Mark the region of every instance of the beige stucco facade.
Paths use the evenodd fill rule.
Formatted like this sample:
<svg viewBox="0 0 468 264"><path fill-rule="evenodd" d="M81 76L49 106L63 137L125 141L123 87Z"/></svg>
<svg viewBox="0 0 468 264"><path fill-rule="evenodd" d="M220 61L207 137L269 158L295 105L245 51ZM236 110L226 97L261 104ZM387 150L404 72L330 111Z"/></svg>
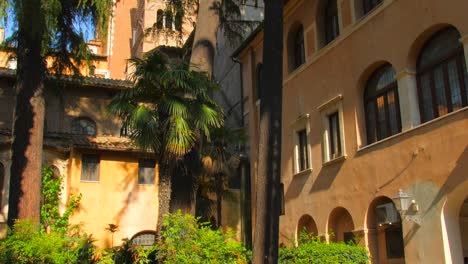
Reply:
<svg viewBox="0 0 468 264"><path fill-rule="evenodd" d="M46 110L43 161L44 166L54 166L63 178L63 190L60 207L62 212L71 194L82 194L82 199L79 208L71 217L71 224L81 224L84 231L94 236L99 247L108 247L121 244L123 238L131 238L142 231L152 231L156 229L158 209L157 168L155 168L154 181L150 184L139 184L139 160L153 158L150 154L140 151L126 138L120 137L120 122L105 111L112 97L120 90L130 88L130 83L123 81L88 77L80 84L67 80L60 86L53 88L47 87L45 94ZM5 235L8 210L9 184L11 159L10 154L11 133L14 104L14 70L2 68L0 72L0 148L0 173L1 185L0 235ZM94 154L99 156L98 179L92 182L82 180L82 154ZM73 122L83 118L91 121L95 127L95 135L90 136L74 134L72 130ZM109 224L117 224L119 230L112 236L106 229Z"/></svg>
<svg viewBox="0 0 468 264"><path fill-rule="evenodd" d="M298 230L303 227L330 241L343 241L348 232L354 233L358 243L369 248L374 263L461 263L468 256L466 208L468 177L467 167L468 121L468 108L465 107L424 123L421 122L417 89L416 66L419 54L425 43L439 30L451 26L458 31L466 59L468 52L468 21L466 17L468 2L459 0L442 1L432 0L403 1L385 0L364 16L360 9L361 0L337 0L340 35L325 46L321 12L324 12L324 0L288 1L285 7L284 38L282 152L281 168L286 212L280 219L280 241L287 244L289 238L296 238ZM367 144L364 90L369 77L383 64L389 64L393 67L398 88L401 132L371 144ZM262 60L262 32L259 32L236 56L243 62L244 112L248 114L247 126L251 147L252 166L251 170L254 183L257 167L258 125L260 101L253 100L254 94L256 67ZM391 202L401 188L416 203L406 212L401 214L401 236L404 242L404 258L387 256L385 233L394 227L377 224L375 212L377 206ZM335 158L329 156L330 132L328 117L335 111L339 116L342 155ZM293 70L293 34L301 24L304 30L305 63ZM297 163L298 147L297 132L306 128L309 168L299 172ZM256 193L254 188L252 194L253 201Z"/></svg>

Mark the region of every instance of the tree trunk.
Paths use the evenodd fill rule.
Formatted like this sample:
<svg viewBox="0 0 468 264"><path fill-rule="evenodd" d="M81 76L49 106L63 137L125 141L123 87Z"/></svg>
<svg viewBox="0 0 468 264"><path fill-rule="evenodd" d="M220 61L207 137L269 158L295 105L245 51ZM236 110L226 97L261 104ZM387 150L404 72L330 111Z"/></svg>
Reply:
<svg viewBox="0 0 468 264"><path fill-rule="evenodd" d="M170 204L172 188L172 178L168 168L167 164L160 164L159 176L158 193L158 200L159 206L157 228L157 232L159 235L163 225L164 215L170 213Z"/></svg>
<svg viewBox="0 0 468 264"><path fill-rule="evenodd" d="M216 177L216 200L217 204L216 208L217 212L217 226L219 229L222 225L222 205L224 189L223 178L223 174L221 173L217 173L215 177Z"/></svg>
<svg viewBox="0 0 468 264"><path fill-rule="evenodd" d="M11 227L16 219L30 219L36 223L39 229L40 215L41 185L41 175L44 119L45 109L43 93L45 74L45 63L41 55L44 20L43 15L36 8L41 5L41 0L24 0L16 4L21 4L18 23L19 28L17 54L18 66L16 76L16 103L13 120L13 140L11 148L12 159L10 179L9 196L8 225Z"/></svg>
<svg viewBox="0 0 468 264"><path fill-rule="evenodd" d="M263 54L263 80L261 90L266 91L268 86L268 93L261 94L259 154L259 162L257 184L256 219L255 228L253 264L268 263L277 263L278 259L279 227L280 204L281 160L282 99L283 35L283 0L265 1L264 39Z"/></svg>

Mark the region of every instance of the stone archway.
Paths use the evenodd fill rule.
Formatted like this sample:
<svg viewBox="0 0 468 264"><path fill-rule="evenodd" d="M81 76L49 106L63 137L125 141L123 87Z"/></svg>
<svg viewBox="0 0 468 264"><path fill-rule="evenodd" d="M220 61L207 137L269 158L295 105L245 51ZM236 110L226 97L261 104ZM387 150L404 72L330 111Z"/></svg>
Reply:
<svg viewBox="0 0 468 264"><path fill-rule="evenodd" d="M330 214L328 222L327 231L329 237L329 241L336 242L346 242L350 241L354 239L354 233L353 235L354 228L354 224L351 216L349 212L345 208L341 207L336 207Z"/></svg>
<svg viewBox="0 0 468 264"><path fill-rule="evenodd" d="M405 263L404 250L403 233L402 229L401 218L394 205L393 201L390 198L382 196L373 200L368 209L366 218L368 247L372 259L372 263Z"/></svg>
<svg viewBox="0 0 468 264"><path fill-rule="evenodd" d="M301 217L298 222L296 234L296 241L299 241L302 232L304 232L310 235L317 236L318 236L318 229L316 224L314 220L311 216L306 214Z"/></svg>

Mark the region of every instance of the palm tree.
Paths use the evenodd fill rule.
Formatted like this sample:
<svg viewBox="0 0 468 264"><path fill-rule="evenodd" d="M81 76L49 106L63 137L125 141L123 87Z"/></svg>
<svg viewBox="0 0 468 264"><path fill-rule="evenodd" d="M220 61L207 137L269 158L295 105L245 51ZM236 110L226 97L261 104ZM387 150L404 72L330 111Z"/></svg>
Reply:
<svg viewBox="0 0 468 264"><path fill-rule="evenodd" d="M236 172L240 162L239 154L232 150L233 146L240 144L245 140L245 136L243 135L243 131L233 129L226 127L222 127L213 130L211 134L211 142L207 142L202 149L203 159L202 157L203 170L201 184L200 182L201 193L205 194L204 198L208 197L207 193L216 193L216 213L217 227L219 228L222 224L222 201L227 197L234 199L234 195L230 192L228 187L229 181L232 177L236 177Z"/></svg>
<svg viewBox="0 0 468 264"><path fill-rule="evenodd" d="M210 139L210 129L223 126L223 110L208 95L218 87L205 74L188 70L188 65L182 61L171 60L164 54L158 51L150 51L141 59L131 59L135 71L132 77L134 88L123 91L114 97L109 106L109 111L119 117L123 121L122 134L130 137L140 148L154 152L159 168L159 211L157 229L161 228L164 215L170 212L170 204L172 185L171 174L182 158L193 149L202 138Z"/></svg>
<svg viewBox="0 0 468 264"><path fill-rule="evenodd" d="M44 118L45 112L43 92L47 73L53 72L58 75L65 72L77 73L82 61L88 59L90 54L75 22L80 19L84 20L89 18L105 36L108 20L108 12L113 0L67 0L57 1L35 0L1 0L0 5L0 18L4 18L9 13L13 14L18 30L7 43L14 45L17 60L16 83L16 102L13 127L12 157L9 198L8 223L11 227L17 218L28 218L38 223L40 219L41 175ZM47 70L46 58L53 57L53 66Z"/></svg>

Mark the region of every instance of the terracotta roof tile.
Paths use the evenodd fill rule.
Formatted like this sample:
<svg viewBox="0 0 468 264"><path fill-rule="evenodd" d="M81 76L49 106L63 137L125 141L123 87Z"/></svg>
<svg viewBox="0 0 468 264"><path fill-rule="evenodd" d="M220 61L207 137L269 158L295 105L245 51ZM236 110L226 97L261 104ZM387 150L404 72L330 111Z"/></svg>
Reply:
<svg viewBox="0 0 468 264"><path fill-rule="evenodd" d="M69 151L72 146L80 148L97 149L105 150L126 151L141 151L130 139L126 137L112 136L102 136L90 137L83 135L74 135L69 133L49 132L44 136L44 145L54 147L61 150L65 151ZM0 144L11 144L11 131L7 129L0 129Z"/></svg>

